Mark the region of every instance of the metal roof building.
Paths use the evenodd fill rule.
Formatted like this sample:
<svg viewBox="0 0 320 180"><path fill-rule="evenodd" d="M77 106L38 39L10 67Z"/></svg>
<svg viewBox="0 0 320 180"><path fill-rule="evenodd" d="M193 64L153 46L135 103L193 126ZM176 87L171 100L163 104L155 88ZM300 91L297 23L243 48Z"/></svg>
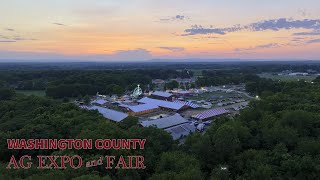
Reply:
<svg viewBox="0 0 320 180"><path fill-rule="evenodd" d="M116 122L120 122L129 116L128 115L128 114L121 112L105 108L97 106L90 106L92 107L87 107L87 109L92 110L98 110L98 112L104 116L104 117L108 119Z"/></svg>
<svg viewBox="0 0 320 180"><path fill-rule="evenodd" d="M229 113L229 111L223 108L215 108L217 109L213 109L205 111L196 115L192 116L193 118L202 120L217 116L224 114Z"/></svg>
<svg viewBox="0 0 320 180"><path fill-rule="evenodd" d="M183 108L185 105L180 103L176 103L168 101L153 99L146 97L145 97L141 99L137 102L146 104L151 105L155 105L160 107L169 109L177 111Z"/></svg>
<svg viewBox="0 0 320 180"><path fill-rule="evenodd" d="M196 130L195 126L193 126L187 123L183 124L172 127L165 129L165 131L167 131L173 138L173 140L176 140L181 138L182 137L189 135L191 133L196 131Z"/></svg>
<svg viewBox="0 0 320 180"><path fill-rule="evenodd" d="M177 113L175 115L159 119L147 121L142 121L141 124L144 127L154 126L161 129L164 129L172 127L178 125L188 122L188 121L181 116Z"/></svg>
<svg viewBox="0 0 320 180"><path fill-rule="evenodd" d="M133 106L127 106L128 109L136 113L146 111L155 109L159 108L159 106L152 104L139 104L141 105Z"/></svg>
<svg viewBox="0 0 320 180"><path fill-rule="evenodd" d="M107 100L103 99L96 99L94 100L90 103L102 105L108 102Z"/></svg>
<svg viewBox="0 0 320 180"><path fill-rule="evenodd" d="M178 103L186 105L194 109L202 107L200 105L187 101L183 101L177 100L172 102L177 103Z"/></svg>
<svg viewBox="0 0 320 180"><path fill-rule="evenodd" d="M127 106L126 109L128 110L128 114L134 116L138 115L142 115L154 112L160 109L160 107L156 105L152 104L139 104L141 105L131 106Z"/></svg>
<svg viewBox="0 0 320 180"><path fill-rule="evenodd" d="M160 91L156 91L152 93L152 95L157 96L168 98L172 96L173 94L166 92Z"/></svg>

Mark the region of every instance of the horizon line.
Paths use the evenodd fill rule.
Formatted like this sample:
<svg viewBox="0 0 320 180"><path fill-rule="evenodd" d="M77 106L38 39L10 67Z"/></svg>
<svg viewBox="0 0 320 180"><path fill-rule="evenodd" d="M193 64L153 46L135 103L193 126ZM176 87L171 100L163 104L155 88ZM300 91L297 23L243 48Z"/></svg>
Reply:
<svg viewBox="0 0 320 180"><path fill-rule="evenodd" d="M198 58L185 58L181 59L159 59L137 60L87 60L65 59L27 59L21 60L23 59L0 59L0 63L146 63L163 62L167 62L171 63L178 62L206 63L210 62L214 63L215 62L288 62L292 61L294 62L313 61L320 61L320 59L255 59L233 58L224 58L218 59Z"/></svg>

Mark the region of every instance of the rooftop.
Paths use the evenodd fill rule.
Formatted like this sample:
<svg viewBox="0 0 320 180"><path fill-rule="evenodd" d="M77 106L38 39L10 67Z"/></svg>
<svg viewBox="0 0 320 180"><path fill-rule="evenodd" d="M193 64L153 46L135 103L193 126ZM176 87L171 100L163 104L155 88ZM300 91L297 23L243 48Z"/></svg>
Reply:
<svg viewBox="0 0 320 180"><path fill-rule="evenodd" d="M181 108L185 106L185 105L180 103L176 103L168 101L159 100L146 97L143 98L138 101L139 103L150 104L165 108L176 110L180 110Z"/></svg>
<svg viewBox="0 0 320 180"><path fill-rule="evenodd" d="M181 94L188 94L192 92L188 91L179 91L176 93Z"/></svg>
<svg viewBox="0 0 320 180"><path fill-rule="evenodd" d="M166 129L164 130L168 132L169 133L170 133L174 140L180 139L182 136L186 136L190 134L191 132L195 132L196 128L193 126L187 123L186 123L184 124L183 124L172 127Z"/></svg>
<svg viewBox="0 0 320 180"><path fill-rule="evenodd" d="M92 110L99 110L97 111L101 114L106 118L113 121L117 122L121 122L123 120L128 117L128 114L121 112L110 109L105 108L97 106L90 106L92 107L87 107L87 109Z"/></svg>
<svg viewBox="0 0 320 180"><path fill-rule="evenodd" d="M189 106L190 107L194 109L199 108L200 108L200 105L193 103L189 101L183 101L177 100L175 101L174 102L174 103L178 103Z"/></svg>
<svg viewBox="0 0 320 180"><path fill-rule="evenodd" d="M134 112L140 112L144 111L151 110L159 108L159 106L152 104L140 104L142 105L132 106L127 106L127 108Z"/></svg>
<svg viewBox="0 0 320 180"><path fill-rule="evenodd" d="M103 99L98 99L94 100L90 103L94 103L102 105L108 102L107 100Z"/></svg>
<svg viewBox="0 0 320 180"><path fill-rule="evenodd" d="M166 97L167 98L172 96L173 94L166 92L160 91L156 91L151 94L153 95L162 97Z"/></svg>
<svg viewBox="0 0 320 180"><path fill-rule="evenodd" d="M141 124L143 127L156 126L158 128L163 129L171 127L188 122L188 121L181 116L177 113L175 115L159 119L147 121L142 121Z"/></svg>
<svg viewBox="0 0 320 180"><path fill-rule="evenodd" d="M202 120L205 119L216 116L228 113L229 111L223 108L218 108L214 109L208 110L193 116L191 117Z"/></svg>

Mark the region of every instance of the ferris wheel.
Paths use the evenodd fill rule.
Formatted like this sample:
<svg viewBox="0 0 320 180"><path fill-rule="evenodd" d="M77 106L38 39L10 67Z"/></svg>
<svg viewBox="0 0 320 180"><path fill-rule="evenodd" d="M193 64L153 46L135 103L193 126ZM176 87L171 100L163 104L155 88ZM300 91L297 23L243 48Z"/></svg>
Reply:
<svg viewBox="0 0 320 180"><path fill-rule="evenodd" d="M140 96L141 94L142 96L142 92L143 94L141 87L140 89L140 85L136 85L138 86L134 89L132 96L136 98Z"/></svg>

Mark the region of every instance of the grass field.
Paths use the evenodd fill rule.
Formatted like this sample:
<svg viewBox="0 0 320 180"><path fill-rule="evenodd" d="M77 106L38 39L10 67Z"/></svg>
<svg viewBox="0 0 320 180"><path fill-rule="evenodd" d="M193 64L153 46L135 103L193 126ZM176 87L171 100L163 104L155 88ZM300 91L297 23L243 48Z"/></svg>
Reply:
<svg viewBox="0 0 320 180"><path fill-rule="evenodd" d="M218 97L223 96L223 98L228 98L232 96L236 96L240 95L241 96L245 99L247 100L248 98L242 94L239 94L235 92L228 93L222 92L206 92L208 93L204 93L197 95L199 96L192 97L188 97L187 100L197 100L195 101L201 100L205 100L212 96L216 96Z"/></svg>
<svg viewBox="0 0 320 180"><path fill-rule="evenodd" d="M33 96L38 96L42 97L46 95L45 92L46 91L43 91L39 90L41 91L31 90L16 90L17 93L20 93L28 96L35 95Z"/></svg>
<svg viewBox="0 0 320 180"><path fill-rule="evenodd" d="M257 75L263 78L267 78L275 80L288 81L298 81L298 80L302 81L306 81L310 82L314 80L317 76L316 75L306 76L296 76L280 75L275 75L267 73L262 73L264 74L259 74Z"/></svg>
<svg viewBox="0 0 320 180"><path fill-rule="evenodd" d="M202 77L202 70L198 70L196 69L191 71L195 74L193 75L197 77Z"/></svg>

